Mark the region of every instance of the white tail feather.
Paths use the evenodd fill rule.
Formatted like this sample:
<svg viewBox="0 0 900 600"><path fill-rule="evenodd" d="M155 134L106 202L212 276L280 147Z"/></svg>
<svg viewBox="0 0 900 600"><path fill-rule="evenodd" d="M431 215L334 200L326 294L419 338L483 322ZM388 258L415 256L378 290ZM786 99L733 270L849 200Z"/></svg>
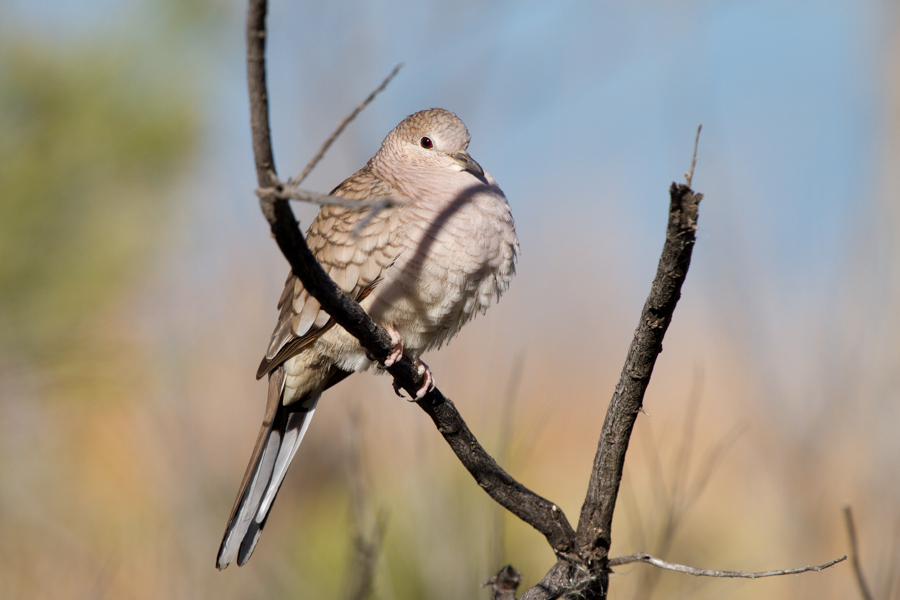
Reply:
<svg viewBox="0 0 900 600"><path fill-rule="evenodd" d="M224 569L238 556L238 565L243 565L252 553L276 495L283 481L289 466L307 430L318 400L306 401L310 408L276 416L264 442L264 448L258 459L249 483L243 494L230 522L220 548L217 563L218 569ZM288 411L289 407L280 407L279 411Z"/></svg>

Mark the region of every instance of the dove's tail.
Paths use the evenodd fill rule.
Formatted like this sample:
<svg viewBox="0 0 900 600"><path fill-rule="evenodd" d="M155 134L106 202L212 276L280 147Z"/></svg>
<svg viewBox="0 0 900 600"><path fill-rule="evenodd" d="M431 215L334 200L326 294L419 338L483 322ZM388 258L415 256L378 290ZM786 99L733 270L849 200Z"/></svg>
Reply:
<svg viewBox="0 0 900 600"><path fill-rule="evenodd" d="M238 565L243 566L252 554L268 516L269 512L289 466L306 432L318 402L319 394L298 400L286 406L282 402L284 387L284 370L282 366L270 374L266 416L234 506L218 553L217 564L218 569L224 569L237 557Z"/></svg>

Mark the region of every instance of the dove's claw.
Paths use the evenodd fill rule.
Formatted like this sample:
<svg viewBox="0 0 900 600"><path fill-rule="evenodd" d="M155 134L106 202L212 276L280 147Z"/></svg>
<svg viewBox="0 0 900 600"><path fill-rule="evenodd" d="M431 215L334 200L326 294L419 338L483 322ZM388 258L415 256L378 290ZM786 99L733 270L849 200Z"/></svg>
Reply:
<svg viewBox="0 0 900 600"><path fill-rule="evenodd" d="M414 397L409 398L409 401L414 402L420 400L435 387L434 377L429 367L423 362L420 359L416 358L417 373L422 377L422 384L416 393ZM405 397L398 383L394 380L393 387L396 394L400 397Z"/></svg>
<svg viewBox="0 0 900 600"><path fill-rule="evenodd" d="M415 397L412 401L420 400L435 387L434 377L429 367L418 358L416 360L417 370L420 376L422 376L422 385L416 393Z"/></svg>
<svg viewBox="0 0 900 600"><path fill-rule="evenodd" d="M403 356L403 343L399 333L391 324L384 327L389 334L393 345L393 349L383 363L383 368L388 368L397 362Z"/></svg>

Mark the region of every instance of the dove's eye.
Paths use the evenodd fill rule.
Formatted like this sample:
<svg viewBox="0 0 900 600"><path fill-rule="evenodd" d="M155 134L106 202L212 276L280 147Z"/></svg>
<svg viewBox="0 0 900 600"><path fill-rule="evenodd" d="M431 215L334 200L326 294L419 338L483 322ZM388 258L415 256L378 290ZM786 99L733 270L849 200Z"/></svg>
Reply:
<svg viewBox="0 0 900 600"><path fill-rule="evenodd" d="M432 140L428 137L422 137L420 141L421 146L425 149L431 149L433 148L433 144Z"/></svg>

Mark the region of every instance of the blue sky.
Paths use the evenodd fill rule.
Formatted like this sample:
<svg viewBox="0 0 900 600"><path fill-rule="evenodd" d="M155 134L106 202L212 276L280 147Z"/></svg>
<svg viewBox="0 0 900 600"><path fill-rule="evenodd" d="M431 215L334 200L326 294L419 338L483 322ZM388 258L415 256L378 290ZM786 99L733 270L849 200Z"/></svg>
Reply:
<svg viewBox="0 0 900 600"><path fill-rule="evenodd" d="M771 337L815 308L827 307L850 267L845 260L875 218L885 143L887 48L897 13L890 3L877 1L515 2L277 2L270 3L269 78L276 161L282 177L299 172L334 127L399 61L407 64L385 93L349 128L308 181L310 188L326 191L366 162L388 130L407 114L434 105L457 111L471 130L473 156L499 180L512 204L523 248L519 277L545 278L556 286L557 263L569 252L587 258L579 271L599 283L613 275L610 286L625 304L640 306L659 253L669 182L681 179L689 164L696 125L703 124L694 188L705 193L690 288L712 307L725 306L743 293L750 334ZM230 252L253 253L283 271L251 192L255 185L249 141L243 46L243 2L211 4L224 18L215 49L201 50L208 129L204 153L187 185L190 218L173 262L189 272L204 274L227 268ZM47 39L141 36L148 5L141 2L14 0L4 10L21 27ZM314 210L298 208L306 224Z"/></svg>

